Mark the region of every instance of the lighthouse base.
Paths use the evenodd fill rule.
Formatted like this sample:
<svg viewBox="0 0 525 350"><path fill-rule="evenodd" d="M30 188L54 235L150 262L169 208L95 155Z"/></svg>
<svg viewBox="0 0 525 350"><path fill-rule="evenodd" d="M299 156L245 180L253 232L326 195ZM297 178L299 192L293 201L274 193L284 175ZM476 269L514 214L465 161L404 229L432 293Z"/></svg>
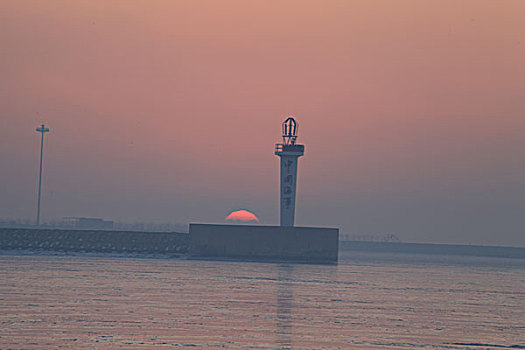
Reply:
<svg viewBox="0 0 525 350"><path fill-rule="evenodd" d="M273 226L244 225L190 224L189 253L190 258L202 258L206 259L259 261L336 264L338 257L339 230L334 228L291 227Z"/></svg>

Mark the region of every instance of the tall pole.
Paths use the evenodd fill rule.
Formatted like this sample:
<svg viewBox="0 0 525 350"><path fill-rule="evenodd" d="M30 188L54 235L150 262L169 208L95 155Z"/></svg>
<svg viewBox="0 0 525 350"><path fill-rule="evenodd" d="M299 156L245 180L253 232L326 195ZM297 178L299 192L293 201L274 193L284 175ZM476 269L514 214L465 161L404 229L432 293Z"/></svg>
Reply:
<svg viewBox="0 0 525 350"><path fill-rule="evenodd" d="M40 226L40 218L41 196L42 174L43 159L44 137L44 133L49 132L49 128L46 128L44 124L42 124L41 127L36 129L36 131L41 133L41 147L40 162L39 181L38 194L37 213L36 224Z"/></svg>

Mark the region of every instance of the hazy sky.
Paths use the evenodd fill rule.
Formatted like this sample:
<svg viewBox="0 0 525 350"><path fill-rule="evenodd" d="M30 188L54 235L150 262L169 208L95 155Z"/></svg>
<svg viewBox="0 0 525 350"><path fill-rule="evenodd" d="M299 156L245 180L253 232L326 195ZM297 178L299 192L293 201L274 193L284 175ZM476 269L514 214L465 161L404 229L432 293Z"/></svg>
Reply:
<svg viewBox="0 0 525 350"><path fill-rule="evenodd" d="M291 113L300 122L299 141L307 146L299 167L296 225L339 226L343 234L395 234L405 241L514 245L525 245L525 1L441 1L350 1L261 1L133 0L46 1L4 0L0 2L0 116L0 218L35 218L40 138L35 129L43 121L51 128L46 141L43 187L42 216L45 221L70 216L90 216L130 222L221 222L231 209L248 209L256 213L263 224L278 224L279 160L273 153L275 143L280 141L280 123Z"/></svg>

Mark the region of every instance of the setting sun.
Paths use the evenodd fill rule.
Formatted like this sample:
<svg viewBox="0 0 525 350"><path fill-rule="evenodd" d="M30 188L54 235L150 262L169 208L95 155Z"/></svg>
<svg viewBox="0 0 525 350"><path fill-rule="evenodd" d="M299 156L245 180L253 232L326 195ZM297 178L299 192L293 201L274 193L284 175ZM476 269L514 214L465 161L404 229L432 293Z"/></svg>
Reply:
<svg viewBox="0 0 525 350"><path fill-rule="evenodd" d="M225 221L230 222L256 223L259 223L259 220L256 215L246 210L238 210L230 213L225 219Z"/></svg>

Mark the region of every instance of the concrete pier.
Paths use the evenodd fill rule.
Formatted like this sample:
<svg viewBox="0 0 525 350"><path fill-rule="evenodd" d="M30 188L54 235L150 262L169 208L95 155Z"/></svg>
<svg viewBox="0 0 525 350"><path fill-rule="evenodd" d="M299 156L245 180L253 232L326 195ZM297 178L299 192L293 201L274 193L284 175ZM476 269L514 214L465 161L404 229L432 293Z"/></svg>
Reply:
<svg viewBox="0 0 525 350"><path fill-rule="evenodd" d="M336 264L338 257L338 246L339 230L334 228L293 227L277 226L241 225L190 224L189 251L190 257L199 258L246 260L257 261L286 261L295 262Z"/></svg>

